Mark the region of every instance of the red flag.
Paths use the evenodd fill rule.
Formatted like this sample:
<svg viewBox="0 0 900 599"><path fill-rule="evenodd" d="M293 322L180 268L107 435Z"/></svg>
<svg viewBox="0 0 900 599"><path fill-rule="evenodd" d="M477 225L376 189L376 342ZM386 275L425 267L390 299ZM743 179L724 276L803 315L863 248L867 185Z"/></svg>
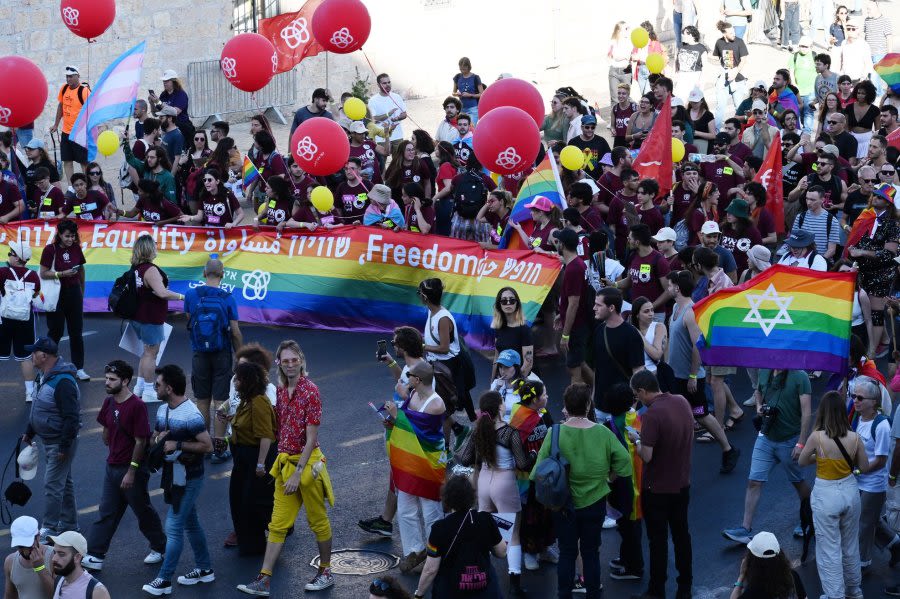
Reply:
<svg viewBox="0 0 900 599"><path fill-rule="evenodd" d="M311 31L311 23L313 13L323 0L309 0L295 13L288 13L261 20L258 27L259 33L265 37L274 45L278 59L277 73L288 71L305 59L324 51L323 47L316 41Z"/></svg>
<svg viewBox="0 0 900 599"><path fill-rule="evenodd" d="M673 177L671 113L671 103L668 95L662 102L662 108L648 136L642 144L639 152L633 163L633 167L640 175L642 179L654 179L660 184L660 198L669 193L673 185Z"/></svg>
<svg viewBox="0 0 900 599"><path fill-rule="evenodd" d="M900 127L891 132L887 137L888 145L896 148L900 151Z"/></svg>
<svg viewBox="0 0 900 599"><path fill-rule="evenodd" d="M766 191L767 198L766 207L771 214L775 222L776 232L785 233L784 214L782 145L780 132L778 132L773 139L761 167L755 176L754 181L762 184Z"/></svg>

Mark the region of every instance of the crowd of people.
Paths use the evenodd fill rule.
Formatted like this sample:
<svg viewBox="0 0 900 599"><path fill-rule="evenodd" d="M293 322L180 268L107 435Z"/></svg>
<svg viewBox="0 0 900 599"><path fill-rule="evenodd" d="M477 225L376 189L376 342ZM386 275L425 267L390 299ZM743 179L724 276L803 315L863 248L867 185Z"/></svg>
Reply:
<svg viewBox="0 0 900 599"><path fill-rule="evenodd" d="M494 350L490 381L475 381L473 362L437 277L422 280L417 291L428 318L399 327L376 356L388 369L394 398L376 407L384 422L390 468L384 471L385 502L380 514L358 522L363 531L388 538L399 528L402 573L421 572L413 597L500 597L500 580L491 557L505 559L511 596L525 596L525 574L555 562L559 597L601 596L600 531L615 526L622 541L608 576L646 586L641 598L666 597L669 535L674 547L678 599L692 596L693 574L689 510L693 443L716 443L722 451L720 473L727 476L751 454L741 523L721 531L726 540L748 546L731 597L802 598L807 594L774 533L752 529L762 489L776 465L784 469L798 496L802 520L792 534L815 542L816 566L825 598L862 597L861 576L881 551L893 566L900 561L900 535L884 515L900 469L891 394L900 390L895 328L900 302L897 281L900 240L898 98L873 70L891 47L892 25L874 0L850 8L813 0L804 32L799 1L723 0L714 43L701 39L696 0L674 0L675 43L663 74L650 74L648 55L668 52L648 21L648 46L634 49L626 22L615 24L608 49L610 106L601 110L568 86L555 91L542 127L542 154L575 145L586 157L582 169L559 168L565 210L541 195L527 202L531 223L510 220L519 186L532 170L495 178L484 170L471 145L486 84L463 57L435 133L410 128L406 105L386 73L379 74L365 120L350 120L328 89L315 89L309 104L296 111L291 131L310 118L333 118L347 131L351 153L342 171L321 178L309 175L279 146L264 114L250 118L253 145L242 153L224 120L199 130L188 119L189 97L174 70L162 74L164 92L137 101L116 186L68 135L90 92L75 66L67 67L52 132L61 131L61 170L30 130L0 133L0 222L51 220L57 231L32 270L30 246L12 240L6 267L0 268L0 356L17 360L31 411L23 443L40 442L45 469L43 517L18 517L11 529L13 552L5 562L7 597L110 596L89 573L100 571L121 518L130 506L150 547L144 563L161 565L143 591L154 596L172 594L174 585L210 584L216 578L197 502L205 477L204 457L232 464L228 501L234 530L223 543L262 560L258 576L237 590L268 597L278 559L302 506L319 551L318 569L305 590L331 588L331 482L318 435L324 406L298 343L288 340L271 350L243 340L234 298L221 287L226 266L213 256L203 269L203 284L183 295L170 290L150 235L137 238L130 259L138 303L127 321L144 348L137 366L115 359L104 366L106 399L97 417L109 452L97 518L80 529L72 471L81 420L81 382L87 381L83 335L86 260L78 232L79 221L133 219L156 224L315 230L353 224L449 236L497 249L504 235L518 235L525 246L560 260L563 270L531 324L514 285L498 290L493 307ZM815 401L812 382L824 375L778 365L757 369L703 364L697 346L701 333L691 306L706 296L750 280L775 264L857 274L847 375L833 377ZM685 142L685 158L674 165L671 188L636 172L634 159L666 103L672 107L672 137ZM171 301L183 301L193 357L188 374L178 365L155 366ZM758 171L778 135L783 149L783 222L776 222ZM775 39L786 52L768 84L742 75L753 56L747 44ZM747 407L756 410L753 452L731 445L728 433L741 424ZM563 390L547 390L540 375L556 358L564 362L571 383ZM409 597L399 581L386 575L371 582L371 597ZM151 473L160 471L168 510L163 520L148 499ZM320 213L309 198L319 184L333 191L335 206ZM186 535L196 567L175 577ZM563 418L557 422L545 407L553 393L562 395ZM753 396L737 399L731 389L746 372ZM245 188L241 169L246 154L260 175ZM38 336L33 303L47 312L47 332ZM713 110L702 93L704 77L716 81ZM869 208L873 223L854 237L854 223ZM815 464L815 485L808 484L802 467ZM64 332L69 338L69 362L59 355ZM885 595L900 596L900 586L887 586Z"/></svg>

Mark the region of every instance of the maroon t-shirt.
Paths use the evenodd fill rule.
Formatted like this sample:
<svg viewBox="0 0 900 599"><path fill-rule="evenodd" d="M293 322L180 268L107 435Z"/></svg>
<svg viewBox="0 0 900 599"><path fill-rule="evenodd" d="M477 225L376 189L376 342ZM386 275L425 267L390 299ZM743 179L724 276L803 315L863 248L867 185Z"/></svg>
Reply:
<svg viewBox="0 0 900 599"><path fill-rule="evenodd" d="M510 219L511 212L507 212L507 214L501 218L496 213L488 211L485 215L485 219L490 227L490 236L493 244L498 245Z"/></svg>
<svg viewBox="0 0 900 599"><path fill-rule="evenodd" d="M759 207L752 212L751 216L755 220L755 224L761 238L765 238L776 231L774 218L769 210L764 207Z"/></svg>
<svg viewBox="0 0 900 599"><path fill-rule="evenodd" d="M401 165L401 181L399 186L392 189L392 198L399 203L402 201L402 187L409 183L416 183L425 189L426 185L430 180L429 162L424 158L414 158L410 166Z"/></svg>
<svg viewBox="0 0 900 599"><path fill-rule="evenodd" d="M696 198L696 194L686 189L681 182L676 184L671 193L673 198L671 223L676 223L684 218L684 214L689 206Z"/></svg>
<svg viewBox="0 0 900 599"><path fill-rule="evenodd" d="M667 276L670 271L669 262L658 250L652 250L648 255L643 257L637 252L633 253L627 271L631 281L631 298L637 298L643 296L653 301L659 298L665 291L658 280Z"/></svg>
<svg viewBox="0 0 900 599"><path fill-rule="evenodd" d="M36 186L32 200L32 204L37 206L37 218L52 219L58 218L59 212L66 209L66 199L64 194L58 187L51 185L47 192L41 192Z"/></svg>
<svg viewBox="0 0 900 599"><path fill-rule="evenodd" d="M104 220L104 209L110 203L106 195L99 191L95 190L87 190L85 198L81 199L74 196L69 200L65 210L73 218L83 220Z"/></svg>
<svg viewBox="0 0 900 599"><path fill-rule="evenodd" d="M564 266L562 286L559 298L559 314L561 321L565 322L569 304L569 298L575 296L580 298L578 308L572 326L572 331L578 330L587 322L586 299L587 282L585 277L586 266L582 258L576 256L570 263Z"/></svg>
<svg viewBox="0 0 900 599"><path fill-rule="evenodd" d="M743 165L746 160L746 158L752 154L752 149L741 142L739 142L734 145L729 146L727 150L728 156L737 163Z"/></svg>
<svg viewBox="0 0 900 599"><path fill-rule="evenodd" d="M303 203L298 205L291 215L290 218L296 222L301 223L317 223L316 215L308 204Z"/></svg>
<svg viewBox="0 0 900 599"><path fill-rule="evenodd" d="M292 209L294 201L292 197L285 200L272 198L267 199L266 208L266 224L271 226L276 225L287 220L291 217Z"/></svg>
<svg viewBox="0 0 900 599"><path fill-rule="evenodd" d="M412 202L404 207L404 216L408 230L412 232L421 232L418 217ZM430 204L426 207L422 207L421 210L422 215L427 223L433 229L436 217L433 205Z"/></svg>
<svg viewBox="0 0 900 599"><path fill-rule="evenodd" d="M349 157L355 157L361 160L361 166L360 175L376 184L383 183L380 165L377 157L376 146L375 142L367 139L359 146L350 145L350 150Z"/></svg>
<svg viewBox="0 0 900 599"><path fill-rule="evenodd" d="M721 234L720 243L722 247L731 251L734 257L737 268L737 273L739 274L746 270L748 262L747 253L752 246L760 244L762 239L759 232L755 226L751 226L745 230L743 234L738 234L730 223L725 223L721 229Z"/></svg>
<svg viewBox="0 0 900 599"><path fill-rule="evenodd" d="M701 163L701 174L706 181L714 184L718 189L720 193L719 204L719 209L724 210L729 202L727 198L728 190L738 185L743 179L743 175L739 170L732 167L724 160Z"/></svg>
<svg viewBox="0 0 900 599"><path fill-rule="evenodd" d="M181 216L182 212L177 205L165 200L159 204L155 204L148 200L140 198L136 202L135 206L140 212L141 219L146 222L157 222Z"/></svg>
<svg viewBox="0 0 900 599"><path fill-rule="evenodd" d="M272 177L277 176L288 177L288 168L283 157L275 150L267 159L263 159L261 154L257 154L257 158L254 162L260 174L263 183L259 188L264 191L267 186L265 182Z"/></svg>
<svg viewBox="0 0 900 599"><path fill-rule="evenodd" d="M642 445L653 448L654 459L644 465L642 484L642 489L658 493L673 494L690 485L691 462L694 439L693 429L694 419L691 407L685 398L679 395L660 394L642 416L641 437ZM655 459L658 454L660 459Z"/></svg>
<svg viewBox="0 0 900 599"><path fill-rule="evenodd" d="M372 188L372 184L367 180L362 180L358 185L351 185L346 181L340 184L337 190L336 197L336 201L342 213L343 222L346 224L351 224L356 221L362 222L362 219L367 207L368 199L368 191Z"/></svg>
<svg viewBox="0 0 900 599"><path fill-rule="evenodd" d="M108 431L109 449L107 464L121 466L131 464L136 438L148 439L151 433L146 407L139 397L133 394L124 401L118 404L110 395L106 398L96 420Z"/></svg>
<svg viewBox="0 0 900 599"><path fill-rule="evenodd" d="M232 192L228 190L223 198L221 195L211 196L207 193L202 194L202 210L204 213L204 224L208 226L213 226L220 227L233 222L234 213L240 208L240 204Z"/></svg>
<svg viewBox="0 0 900 599"><path fill-rule="evenodd" d="M139 139L134 142L132 149L132 153L135 158L141 161L145 160L148 147L146 143L143 139Z"/></svg>
<svg viewBox="0 0 900 599"><path fill-rule="evenodd" d="M711 212L707 212L701 207L697 207L688 218L686 223L689 231L688 245L693 246L699 244L699 237L698 235L703 224L708 221L713 221L718 222L718 210L714 208Z"/></svg>
<svg viewBox="0 0 900 599"><path fill-rule="evenodd" d="M33 288L33 292L39 292L41 287L40 278L37 272L25 267L17 267L7 266L0 268L0 295L5 295L5 287L7 279L14 282L17 279L26 285L26 289L29 288L29 284ZM12 275L15 270L15 276ZM19 289L22 287L16 287Z"/></svg>
<svg viewBox="0 0 900 599"><path fill-rule="evenodd" d="M4 216L12 211L15 207L17 202L21 200L21 195L17 186L4 179L0 179L0 216Z"/></svg>
<svg viewBox="0 0 900 599"><path fill-rule="evenodd" d="M603 216L597 208L592 205L587 207L588 208L581 212L581 226L585 231L590 232L601 229L603 222Z"/></svg>
<svg viewBox="0 0 900 599"><path fill-rule="evenodd" d="M289 176L285 177L286 181L291 184L294 200L303 203L309 201L308 192L309 189L318 185L317 181L305 173L300 181L296 181Z"/></svg>
<svg viewBox="0 0 900 599"><path fill-rule="evenodd" d="M609 201L609 211L606 218L606 222L613 227L615 236L615 251L617 256L621 258L624 257L625 253L629 228L628 221L625 214L625 202L634 202L637 196L623 196L620 191Z"/></svg>
<svg viewBox="0 0 900 599"><path fill-rule="evenodd" d="M600 190L597 196L597 201L606 205L609 205L611 197L624 187L620 177L611 171L605 171L597 181Z"/></svg>
<svg viewBox="0 0 900 599"><path fill-rule="evenodd" d="M166 319L168 304L167 300L159 297L154 294L150 286L144 282L144 277L147 271L152 268L157 268L162 277L164 286L168 286L168 279L164 272L152 263L142 263L135 270L138 299L138 308L133 320L146 324L163 324Z"/></svg>
<svg viewBox="0 0 900 599"><path fill-rule="evenodd" d="M511 193L514 198L516 197L523 181L534 172L534 166L529 166L528 168L520 172L508 175L503 175L502 180L503 188Z"/></svg>
<svg viewBox="0 0 900 599"><path fill-rule="evenodd" d="M77 242L67 248L61 247L57 242L46 246L43 251L41 256L40 265L44 266L53 271L59 272L69 270L78 265L85 265L86 261L80 246ZM59 279L61 286L80 286L80 276L67 276Z"/></svg>
<svg viewBox="0 0 900 599"><path fill-rule="evenodd" d="M650 229L651 234L655 235L664 225L664 218L659 208L653 205L649 210L638 208L638 215L641 223L647 225Z"/></svg>
<svg viewBox="0 0 900 599"><path fill-rule="evenodd" d="M539 248L546 251L556 251L551 239L551 233L555 228L552 222L548 221L546 225L542 228L535 227L531 235L533 248Z"/></svg>

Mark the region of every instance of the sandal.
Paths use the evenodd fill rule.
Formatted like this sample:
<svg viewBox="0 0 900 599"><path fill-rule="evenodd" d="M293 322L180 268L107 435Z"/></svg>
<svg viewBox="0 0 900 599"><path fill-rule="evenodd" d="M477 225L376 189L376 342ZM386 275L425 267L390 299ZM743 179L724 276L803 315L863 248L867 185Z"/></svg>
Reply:
<svg viewBox="0 0 900 599"><path fill-rule="evenodd" d="M736 426L744 417L745 413L741 412L740 416L730 416L727 418L723 427L725 431L730 431L734 430Z"/></svg>
<svg viewBox="0 0 900 599"><path fill-rule="evenodd" d="M716 441L714 436L708 431L703 431L695 436L695 440L700 443L712 443Z"/></svg>

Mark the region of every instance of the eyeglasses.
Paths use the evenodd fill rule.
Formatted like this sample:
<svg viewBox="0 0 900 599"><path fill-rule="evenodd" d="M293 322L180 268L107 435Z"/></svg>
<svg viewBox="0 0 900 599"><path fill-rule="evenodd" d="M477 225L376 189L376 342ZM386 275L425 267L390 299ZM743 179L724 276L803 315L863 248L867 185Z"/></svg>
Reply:
<svg viewBox="0 0 900 599"><path fill-rule="evenodd" d="M93 171L88 173L91 176L100 176L102 173L99 171Z"/></svg>
<svg viewBox="0 0 900 599"><path fill-rule="evenodd" d="M498 301L502 305L514 305L518 303L518 300L514 298L502 298Z"/></svg>
<svg viewBox="0 0 900 599"><path fill-rule="evenodd" d="M194 142L205 142L205 138L201 137L196 137L195 139L194 137Z"/></svg>
<svg viewBox="0 0 900 599"><path fill-rule="evenodd" d="M856 394L851 393L849 396L852 400L856 401L873 400L876 398L872 398L863 396Z"/></svg>
<svg viewBox="0 0 900 599"><path fill-rule="evenodd" d="M299 358L290 358L286 359L281 359L279 360L279 364L288 365L297 364L301 361L300 360Z"/></svg>
<svg viewBox="0 0 900 599"><path fill-rule="evenodd" d="M582 125L582 128L585 129L595 129L596 126L594 125Z"/></svg>

